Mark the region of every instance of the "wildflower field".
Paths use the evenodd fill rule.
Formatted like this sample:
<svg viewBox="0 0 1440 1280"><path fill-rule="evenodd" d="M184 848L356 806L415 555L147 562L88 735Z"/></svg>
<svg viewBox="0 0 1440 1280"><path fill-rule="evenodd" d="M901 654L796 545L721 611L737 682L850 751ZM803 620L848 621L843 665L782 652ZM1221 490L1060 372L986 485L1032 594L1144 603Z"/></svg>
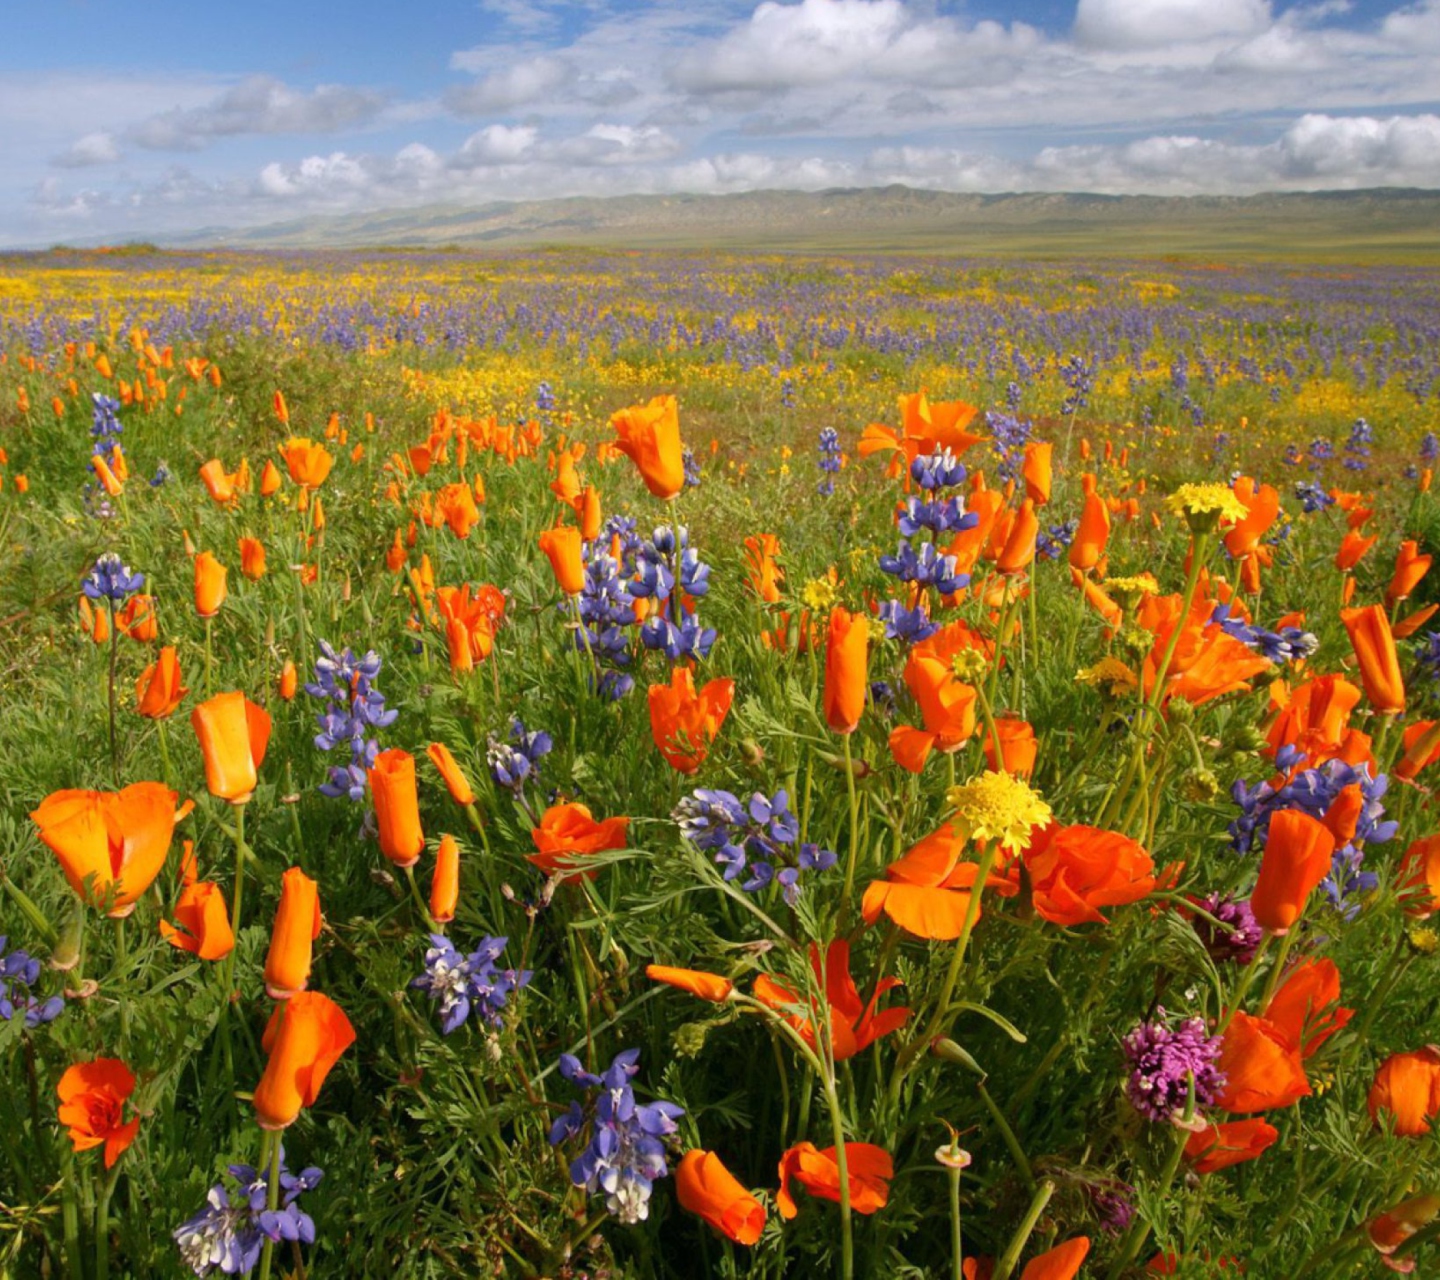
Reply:
<svg viewBox="0 0 1440 1280"><path fill-rule="evenodd" d="M0 258L0 1277L521 1277L1349 1277L1440 1274L1440 808L1439 512L1429 486L1440 447L1440 273L1424 269L597 253L162 254L141 249Z"/></svg>

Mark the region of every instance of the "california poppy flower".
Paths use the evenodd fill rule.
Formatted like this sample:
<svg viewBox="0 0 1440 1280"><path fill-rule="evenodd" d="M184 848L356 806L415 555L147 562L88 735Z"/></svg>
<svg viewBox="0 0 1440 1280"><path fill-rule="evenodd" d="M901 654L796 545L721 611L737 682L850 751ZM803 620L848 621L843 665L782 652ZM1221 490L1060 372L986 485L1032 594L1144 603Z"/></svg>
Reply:
<svg viewBox="0 0 1440 1280"><path fill-rule="evenodd" d="M648 490L662 500L672 499L681 492L685 483L683 455L676 398L672 395L662 395L653 398L648 404L632 406L618 411L610 417L610 425L617 434L616 447L632 460Z"/></svg>
<svg viewBox="0 0 1440 1280"><path fill-rule="evenodd" d="M576 460L570 449L561 449L552 459L556 472L556 477L549 486L553 494L565 505L571 506L582 491L583 487L575 464Z"/></svg>
<svg viewBox="0 0 1440 1280"><path fill-rule="evenodd" d="M453 534L462 541L468 539L471 528L480 520L480 513L469 485L465 483L454 483L442 487L436 496L436 507Z"/></svg>
<svg viewBox="0 0 1440 1280"><path fill-rule="evenodd" d="M747 536L744 541L747 586L761 602L772 604L779 603L781 599L780 586L785 574L775 559L780 553L779 540L774 534L763 534Z"/></svg>
<svg viewBox="0 0 1440 1280"><path fill-rule="evenodd" d="M579 523L583 542L593 542L599 537L602 529L602 510L599 492L593 485L586 485L576 497L572 505Z"/></svg>
<svg viewBox="0 0 1440 1280"><path fill-rule="evenodd" d="M1300 1047L1302 1060L1308 1058L1329 1038L1350 1022L1355 1010L1339 1006L1340 990L1340 973L1333 960L1306 958L1295 963L1264 1010L1264 1017Z"/></svg>
<svg viewBox="0 0 1440 1280"><path fill-rule="evenodd" d="M159 926L160 933L172 946L195 955L199 959L209 961L222 959L233 950L235 939L224 894L214 882L198 881L184 885L174 911L175 923L161 919Z"/></svg>
<svg viewBox="0 0 1440 1280"><path fill-rule="evenodd" d="M896 762L912 773L921 772L933 749L947 753L956 751L968 741L975 729L977 693L975 688L957 678L949 661L918 644L910 652L904 670L904 682L921 709L923 728L900 724L889 734L889 745Z"/></svg>
<svg viewBox="0 0 1440 1280"><path fill-rule="evenodd" d="M211 499L218 504L224 505L234 502L236 497L235 477L227 473L222 462L212 458L199 469L199 475Z"/></svg>
<svg viewBox="0 0 1440 1280"><path fill-rule="evenodd" d="M414 756L400 748L390 748L378 754L368 772L377 823L380 848L385 857L400 869L411 867L417 862L424 847L424 836L420 820Z"/></svg>
<svg viewBox="0 0 1440 1280"><path fill-rule="evenodd" d="M1072 1238L1034 1258L1026 1265L1020 1276L1020 1280L1071 1280L1078 1275L1081 1267L1089 1252L1091 1243L1088 1237Z"/></svg>
<svg viewBox="0 0 1440 1280"><path fill-rule="evenodd" d="M580 531L572 526L561 525L543 531L539 536L539 547L549 560L554 577L563 594L577 596L585 587L585 568L581 552L582 547Z"/></svg>
<svg viewBox="0 0 1440 1280"><path fill-rule="evenodd" d="M946 823L916 843L901 858L887 866L884 879L870 883L862 899L862 918L871 925L882 913L907 932L931 940L952 940L960 936L975 888L978 863L961 858L967 840L958 823ZM1019 891L1014 881L994 873L988 876L983 886L1010 897ZM977 903L975 919L980 919L980 909Z"/></svg>
<svg viewBox="0 0 1440 1280"><path fill-rule="evenodd" d="M831 611L827 641L823 705L826 722L834 732L848 735L855 730L863 713L868 687L867 675L868 621L863 614L852 614L837 604Z"/></svg>
<svg viewBox="0 0 1440 1280"><path fill-rule="evenodd" d="M426 750L426 754L439 772L454 802L464 807L474 803L475 795L469 781L445 744L436 742L429 745Z"/></svg>
<svg viewBox="0 0 1440 1280"><path fill-rule="evenodd" d="M1278 810L1272 815L1258 878L1250 900L1257 922L1272 933L1285 934L1300 916L1311 893L1330 871L1335 844L1333 835L1321 822L1298 809Z"/></svg>
<svg viewBox="0 0 1440 1280"><path fill-rule="evenodd" d="M1038 747L1033 728L1029 722L1014 716L1004 715L996 718L995 727L999 740L999 750L987 729L984 739L983 748L990 771L1004 771L1023 778L1029 778L1035 766Z"/></svg>
<svg viewBox="0 0 1440 1280"><path fill-rule="evenodd" d="M1030 875L1035 909L1042 918L1065 926L1107 922L1097 907L1130 904L1147 896L1155 889L1154 862L1141 844L1123 834L1083 825L1060 826L1052 824L1032 834L1030 845L1023 851L1024 864Z"/></svg>
<svg viewBox="0 0 1440 1280"><path fill-rule="evenodd" d="M1226 1084L1215 1105L1221 1109L1243 1114L1285 1107L1312 1093L1301 1060L1299 1046L1282 1030L1265 1019L1236 1011L1226 1029L1217 1066L1226 1077Z"/></svg>
<svg viewBox="0 0 1440 1280"><path fill-rule="evenodd" d="M282 700L288 702L293 700L298 690L298 673L293 661L287 659L283 666L278 682L278 693Z"/></svg>
<svg viewBox="0 0 1440 1280"><path fill-rule="evenodd" d="M1086 572L1096 567L1103 556L1107 545L1111 522L1107 505L1097 492L1091 491L1086 494L1079 523L1068 554L1069 565L1076 570Z"/></svg>
<svg viewBox="0 0 1440 1280"><path fill-rule="evenodd" d="M1396 892L1407 913L1415 917L1424 918L1440 910L1440 835L1433 835L1413 841L1406 850L1397 869Z"/></svg>
<svg viewBox="0 0 1440 1280"><path fill-rule="evenodd" d="M1377 534L1367 538L1357 530L1351 528L1343 537L1334 561L1336 568L1344 572L1353 569L1379 538Z"/></svg>
<svg viewBox="0 0 1440 1280"><path fill-rule="evenodd" d="M258 769L265 757L271 730L271 719L268 713L237 690L219 694L197 705L191 712L191 723L199 741L205 763L207 786L213 796L236 805L248 802L258 782Z"/></svg>
<svg viewBox="0 0 1440 1280"><path fill-rule="evenodd" d="M124 486L122 480L113 470L104 457L97 453L93 455L90 460L92 468L108 496L113 497L120 496L123 492Z"/></svg>
<svg viewBox="0 0 1440 1280"><path fill-rule="evenodd" d="M695 1214L735 1243L746 1245L755 1245L763 1231L766 1217L765 1208L729 1171L715 1153L693 1148L683 1156L675 1172L677 1198L682 1207Z"/></svg>
<svg viewBox="0 0 1440 1280"><path fill-rule="evenodd" d="M911 1015L908 1007L895 1007L876 1012L879 996L902 983L896 977L887 977L877 982L868 1004L863 1002L850 974L850 949L847 940L837 939L828 944L822 969L818 945L812 944L810 950L811 967L828 1003L832 1054L835 1061L847 1060L877 1040L903 1026ZM756 999L771 1008L785 1012L786 1019L808 1045L815 1048L818 1010L813 1010L811 1018L791 1010L793 1006L806 1007L807 1001L779 980L763 974L756 978L753 990Z"/></svg>
<svg viewBox="0 0 1440 1280"><path fill-rule="evenodd" d="M1050 502L1052 483L1052 466L1053 444L1047 441L1031 441L1025 445L1021 476L1024 482L1027 496L1037 507Z"/></svg>
<svg viewBox="0 0 1440 1280"><path fill-rule="evenodd" d="M306 490L316 489L325 481L333 465L334 457L323 445L314 443L309 438L290 438L280 451L292 481Z"/></svg>
<svg viewBox="0 0 1440 1280"><path fill-rule="evenodd" d="M1440 1196L1421 1195L1409 1198L1372 1220L1367 1228L1367 1234L1373 1247L1385 1258L1394 1253L1400 1245L1432 1222L1440 1213ZM1403 1265L1389 1264L1397 1271L1403 1271Z"/></svg>
<svg viewBox="0 0 1440 1280"><path fill-rule="evenodd" d="M574 802L550 805L531 834L537 853L525 856L547 876L566 871L566 879L573 879L581 874L594 875L594 871L585 872L583 864L587 854L626 848L629 818L620 815L597 822L588 806Z"/></svg>
<svg viewBox="0 0 1440 1280"><path fill-rule="evenodd" d="M261 473L260 492L263 497L273 496L281 488L283 481L279 468L275 466L273 460L267 459Z"/></svg>
<svg viewBox="0 0 1440 1280"><path fill-rule="evenodd" d="M60 1101L58 1112L60 1123L66 1126L75 1151L84 1151L103 1144L105 1169L111 1168L136 1137L140 1124L139 1116L123 1122L124 1105L134 1092L136 1081L128 1066L118 1059L98 1058L91 1061L73 1065L64 1072L56 1088Z"/></svg>
<svg viewBox="0 0 1440 1280"><path fill-rule="evenodd" d="M182 699L190 691L181 684L181 674L175 647L166 645L159 652L156 661L147 666L136 682L137 713L148 719L164 719L173 714Z"/></svg>
<svg viewBox="0 0 1440 1280"><path fill-rule="evenodd" d="M1341 620L1347 631L1360 668L1361 681L1372 709L1381 714L1401 713L1405 708L1405 690L1393 634L1383 606L1377 604L1362 608L1341 610Z"/></svg>
<svg viewBox="0 0 1440 1280"><path fill-rule="evenodd" d="M458 901L459 883L460 848L453 835L443 834L438 845L436 862L432 876L429 902L430 914L437 923L444 924L453 921Z"/></svg>
<svg viewBox="0 0 1440 1280"><path fill-rule="evenodd" d="M1234 494L1246 506L1247 514L1233 525L1224 535L1225 548L1232 559L1241 560L1254 556L1260 549L1261 541L1278 517L1280 506L1278 490L1268 484L1257 486L1251 477L1240 477L1233 487Z"/></svg>
<svg viewBox="0 0 1440 1280"><path fill-rule="evenodd" d="M85 900L109 903L109 914L116 917L127 916L161 871L167 858L176 821L190 811L189 803L177 810L177 794L159 782L139 782L114 793L84 790L61 790L48 795L29 816L38 826L40 839L56 854L68 883Z"/></svg>
<svg viewBox="0 0 1440 1280"><path fill-rule="evenodd" d="M923 389L918 392L898 396L898 406L901 422L900 430L881 424L870 424L862 432L856 449L862 459L880 451L893 452L891 475L898 475L901 466L908 466L918 456L947 448L957 456L985 437L965 431L977 413L977 408L962 401L931 402Z"/></svg>
<svg viewBox="0 0 1440 1280"><path fill-rule="evenodd" d="M261 1046L268 1055L267 1065L252 1098L259 1124L265 1130L284 1129L297 1118L302 1107L314 1104L324 1080L345 1050L355 1041L355 1031L345 1014L330 998L319 992L303 991L277 1006L264 1033Z"/></svg>
<svg viewBox="0 0 1440 1280"><path fill-rule="evenodd" d="M996 560L996 571L1003 575L1013 575L1021 573L1034 561L1039 525L1034 502L1028 497L1022 504L1011 525L1005 543Z"/></svg>
<svg viewBox="0 0 1440 1280"><path fill-rule="evenodd" d="M1279 711L1268 732L1266 754L1273 756L1281 747L1292 746L1304 756L1310 768L1322 764L1338 750L1347 730L1350 716L1363 697L1360 688L1339 675L1327 675L1310 680L1289 691L1279 684ZM1272 705L1276 705L1277 686L1272 685Z"/></svg>
<svg viewBox="0 0 1440 1280"><path fill-rule="evenodd" d="M284 871L281 880L281 889L264 968L264 977L267 994L274 999L287 999L306 989L311 968L313 945L322 928L322 917L317 883L296 866Z"/></svg>
<svg viewBox="0 0 1440 1280"><path fill-rule="evenodd" d="M670 684L649 686L648 707L653 740L661 754L673 768L686 775L695 773L703 762L731 707L734 691L734 679L718 678L710 681L697 692L691 670L683 665L673 668Z"/></svg>
<svg viewBox="0 0 1440 1280"><path fill-rule="evenodd" d="M790 1180L798 1182L809 1194L836 1202L840 1200L839 1170L834 1146L819 1150L810 1142L801 1142L784 1152L779 1165L779 1188L776 1195L777 1208L787 1221L798 1215L798 1207L790 1191ZM880 1147L860 1142L847 1142L845 1146L850 1206L853 1212L867 1215L879 1211L888 1201L889 1181L893 1176L893 1162L889 1154Z"/></svg>
<svg viewBox="0 0 1440 1280"><path fill-rule="evenodd" d="M209 551L203 551L196 555L194 562L194 599L197 613L202 619L216 616L227 595L226 581L227 569Z"/></svg>
<svg viewBox="0 0 1440 1280"><path fill-rule="evenodd" d="M259 581L266 574L266 553L264 545L258 539L246 536L239 539L239 548L241 559L241 569L244 576L251 581Z"/></svg>
<svg viewBox="0 0 1440 1280"><path fill-rule="evenodd" d="M650 964L646 969L647 977L685 991L707 1001L721 1003L728 999L734 988L733 983L728 979L710 972Z"/></svg>
<svg viewBox="0 0 1440 1280"><path fill-rule="evenodd" d="M1395 1134L1414 1138L1431 1132L1431 1122L1440 1112L1440 1047L1427 1046L1417 1051L1391 1054L1378 1069L1367 1098L1367 1104L1373 1122L1380 1125L1382 1115L1388 1117Z"/></svg>
<svg viewBox="0 0 1440 1280"><path fill-rule="evenodd" d="M1185 1154L1197 1174L1207 1174L1258 1158L1277 1140L1279 1131L1260 1117L1211 1125L1190 1135L1185 1144Z"/></svg>
<svg viewBox="0 0 1440 1280"><path fill-rule="evenodd" d="M1433 556L1419 554L1418 543L1412 539L1402 542L1398 551L1393 575L1385 596L1387 605L1393 606L1397 601L1408 598L1431 567Z"/></svg>

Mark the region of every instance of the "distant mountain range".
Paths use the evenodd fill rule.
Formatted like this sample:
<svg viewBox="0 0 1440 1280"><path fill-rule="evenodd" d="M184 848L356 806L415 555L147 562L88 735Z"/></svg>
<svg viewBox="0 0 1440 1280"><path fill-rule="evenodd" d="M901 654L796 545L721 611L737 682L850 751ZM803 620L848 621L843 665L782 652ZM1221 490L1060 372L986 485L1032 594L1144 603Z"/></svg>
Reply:
<svg viewBox="0 0 1440 1280"><path fill-rule="evenodd" d="M1440 262L1440 191L1392 188L1331 192L1179 197L1028 193L988 195L958 194L896 186L806 192L772 190L726 195L583 197L491 203L479 206L437 205L340 216L313 217L242 229L208 228L160 240L173 247L510 249L549 246L865 252L911 251L986 254L1144 256L1256 256L1328 260Z"/></svg>

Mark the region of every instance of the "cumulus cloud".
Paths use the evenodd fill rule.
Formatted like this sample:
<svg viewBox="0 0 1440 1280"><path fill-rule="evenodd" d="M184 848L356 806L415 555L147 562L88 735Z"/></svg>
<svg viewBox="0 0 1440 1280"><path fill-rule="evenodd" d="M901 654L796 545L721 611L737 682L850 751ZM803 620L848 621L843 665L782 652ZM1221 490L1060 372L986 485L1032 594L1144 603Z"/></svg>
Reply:
<svg viewBox="0 0 1440 1280"><path fill-rule="evenodd" d="M539 131L530 126L512 127L495 123L470 136L460 148L453 162L458 169L510 163L520 160L533 147Z"/></svg>
<svg viewBox="0 0 1440 1280"><path fill-rule="evenodd" d="M218 138L246 134L294 134L327 133L363 125L374 119L386 105L386 96L369 90L337 85L322 85L307 93L297 91L270 77L253 75L202 106L165 111L140 122L125 131L128 139L140 147L157 150L198 150Z"/></svg>
<svg viewBox="0 0 1440 1280"><path fill-rule="evenodd" d="M539 55L492 72L474 83L448 90L443 99L446 106L457 115L472 116L503 112L532 102L551 94L574 75L564 59L548 55Z"/></svg>
<svg viewBox="0 0 1440 1280"><path fill-rule="evenodd" d="M121 152L116 140L110 132L98 131L85 134L62 152L52 157L51 164L63 168L82 168L112 163L120 158Z"/></svg>
<svg viewBox="0 0 1440 1280"><path fill-rule="evenodd" d="M1074 28L1075 35L1083 44L1108 49L1145 49L1230 37L1245 37L1260 32L1270 25L1272 18L1269 0L1078 0Z"/></svg>

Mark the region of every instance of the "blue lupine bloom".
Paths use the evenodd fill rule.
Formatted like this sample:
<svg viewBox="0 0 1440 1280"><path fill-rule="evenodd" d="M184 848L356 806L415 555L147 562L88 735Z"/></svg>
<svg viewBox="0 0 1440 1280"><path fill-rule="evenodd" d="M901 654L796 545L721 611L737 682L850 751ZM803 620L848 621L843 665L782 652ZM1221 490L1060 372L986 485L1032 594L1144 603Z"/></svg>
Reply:
<svg viewBox="0 0 1440 1280"><path fill-rule="evenodd" d="M1298 445L1291 443L1286 446L1282 458L1282 462L1288 466L1298 466L1302 460L1302 453Z"/></svg>
<svg viewBox="0 0 1440 1280"><path fill-rule="evenodd" d="M521 720L516 717L511 720L509 741L502 742L490 737L487 755L492 777L498 785L517 794L522 791L527 780L538 771L540 761L553 749L553 740L545 730L528 731Z"/></svg>
<svg viewBox="0 0 1440 1280"><path fill-rule="evenodd" d="M889 639L897 639L910 645L920 642L940 630L940 626L932 620L924 608L919 606L912 610L906 610L899 600L889 599L879 606L878 616L885 626L885 636Z"/></svg>
<svg viewBox="0 0 1440 1280"><path fill-rule="evenodd" d="M582 1089L600 1091L584 1108L578 1101L552 1124L548 1139L552 1147L590 1131L586 1147L570 1165L571 1182L591 1194L605 1194L607 1210L627 1225L646 1220L654 1182L668 1175L665 1138L677 1131L676 1120L686 1113L672 1102L637 1103L630 1082L638 1072L639 1048L619 1052L601 1076L586 1071L578 1059L570 1054L559 1055L559 1074Z"/></svg>
<svg viewBox="0 0 1440 1280"><path fill-rule="evenodd" d="M548 382L542 380L537 387L535 405L537 411L543 413L552 412L556 406L556 401L553 390Z"/></svg>
<svg viewBox="0 0 1440 1280"><path fill-rule="evenodd" d="M703 658L707 657L717 637L716 629L703 627L693 615L684 614L679 625L657 615L647 619L641 626L641 639L646 648L655 651L663 651L672 662L687 658Z"/></svg>
<svg viewBox="0 0 1440 1280"><path fill-rule="evenodd" d="M1085 408L1092 388L1093 377L1098 365L1098 359L1087 361L1079 355L1071 355L1059 368L1059 374L1068 391L1060 410L1062 416L1074 414Z"/></svg>
<svg viewBox="0 0 1440 1280"><path fill-rule="evenodd" d="M1422 462L1433 462L1440 457L1440 438L1428 430L1422 439L1419 449L1419 457Z"/></svg>
<svg viewBox="0 0 1440 1280"><path fill-rule="evenodd" d="M1302 481L1295 485L1295 496L1301 502L1303 510L1307 513L1313 513L1325 510L1332 505L1335 501L1321 485L1314 481Z"/></svg>
<svg viewBox="0 0 1440 1280"><path fill-rule="evenodd" d="M702 476L700 464L692 449L685 447L682 452L682 464L685 488L694 488L699 487L702 481Z"/></svg>
<svg viewBox="0 0 1440 1280"><path fill-rule="evenodd" d="M911 463L910 474L913 481L922 489L928 492L958 486L966 481L967 473L966 468L948 448L932 454L917 456Z"/></svg>
<svg viewBox="0 0 1440 1280"><path fill-rule="evenodd" d="M120 400L95 391L91 397L93 407L91 433L93 440L92 453L108 455L111 451L113 443L123 432L123 426L119 420L118 413L121 407Z"/></svg>
<svg viewBox="0 0 1440 1280"><path fill-rule="evenodd" d="M870 703L883 715L887 717L893 715L896 705L896 696L892 685L887 681L879 680L870 683L868 693Z"/></svg>
<svg viewBox="0 0 1440 1280"><path fill-rule="evenodd" d="M934 535L974 528L978 523L978 515L964 511L961 501L957 496L931 502L926 502L912 495L906 501L898 516L898 526L902 536L911 537L924 530Z"/></svg>
<svg viewBox="0 0 1440 1280"><path fill-rule="evenodd" d="M986 425L991 434L993 451L999 459L998 474L1005 480L1018 480L1023 468L1025 448L1031 438L1032 424L1013 415L991 410L986 412Z"/></svg>
<svg viewBox="0 0 1440 1280"><path fill-rule="evenodd" d="M1418 667L1433 680L1440 679L1440 633L1427 631L1421 639L1416 651L1416 662Z"/></svg>
<svg viewBox="0 0 1440 1280"><path fill-rule="evenodd" d="M633 577L622 585L631 599L655 601L653 610L640 627L640 640L647 649L664 653L672 661L707 657L718 633L702 625L693 610L694 602L708 595L710 568L688 542L688 530L684 527L661 526L656 528L648 542L637 539L633 563ZM602 674L597 691L612 701L633 689L633 680L610 673ZM617 666L628 665L630 655L617 645L614 660ZM615 615L616 626L622 625L622 619L633 622L633 609L627 616L617 603ZM605 655L605 633L600 633L592 646Z"/></svg>
<svg viewBox="0 0 1440 1280"><path fill-rule="evenodd" d="M313 1220L297 1204L300 1195L318 1185L324 1176L321 1169L311 1166L295 1176L285 1169L283 1147L281 1151L279 1208L267 1210L267 1177L249 1165L235 1164L228 1166L228 1175L237 1186L228 1189L223 1180L211 1188L204 1207L173 1232L183 1262L196 1276L249 1274L257 1264L266 1240L312 1244L316 1238Z"/></svg>
<svg viewBox="0 0 1440 1280"><path fill-rule="evenodd" d="M955 555L941 555L933 543L923 543L918 551L902 540L895 556L880 556L878 565L882 570L907 582L922 586L932 586L943 595L952 594L969 584L970 574L957 572Z"/></svg>
<svg viewBox="0 0 1440 1280"><path fill-rule="evenodd" d="M163 461L158 463L154 476L149 479L148 483L150 487L155 488L161 487L171 479L171 473L167 465Z"/></svg>
<svg viewBox="0 0 1440 1280"><path fill-rule="evenodd" d="M833 476L841 470L841 445L838 432L832 427L826 427L819 432L818 447L819 456L818 467L826 476L817 486L817 492L823 496L833 495L835 488Z"/></svg>
<svg viewBox="0 0 1440 1280"><path fill-rule="evenodd" d="M1231 604L1227 602L1217 605L1212 613L1210 621L1217 624L1228 634L1275 663L1299 661L1311 657L1318 650L1319 641L1316 636L1297 627L1289 626L1273 632L1248 624L1240 616L1230 617Z"/></svg>
<svg viewBox="0 0 1440 1280"><path fill-rule="evenodd" d="M1344 446L1345 458L1342 465L1351 471L1362 471L1366 469L1371 451L1370 447L1374 440L1373 429L1363 417L1357 419L1352 426L1350 435Z"/></svg>
<svg viewBox="0 0 1440 1280"><path fill-rule="evenodd" d="M1078 528L1078 521L1070 520L1059 524L1049 526L1047 530L1042 530L1037 534L1036 547L1037 555L1051 560L1059 559L1070 545Z"/></svg>
<svg viewBox="0 0 1440 1280"><path fill-rule="evenodd" d="M37 985L41 970L40 962L24 951L18 949L7 954L8 938L0 934L0 1019L7 1022L18 1015L23 1017L25 1028L32 1029L54 1020L64 1009L64 997L55 996L43 1001L33 995L31 989Z"/></svg>
<svg viewBox="0 0 1440 1280"><path fill-rule="evenodd" d="M145 580L143 573L132 573L116 553L108 552L100 555L81 584L83 593L92 600L106 599L116 602L122 601L126 596L142 588Z"/></svg>
<svg viewBox="0 0 1440 1280"><path fill-rule="evenodd" d="M827 870L837 862L837 854L809 842L799 843L799 822L788 806L788 793L782 789L769 798L757 791L747 803L725 790L699 789L681 801L672 814L684 836L701 849L712 851L726 881L749 874L739 887L746 892L758 892L774 881L780 883L786 902L793 907L800 897L802 872Z"/></svg>
<svg viewBox="0 0 1440 1280"><path fill-rule="evenodd" d="M363 800L367 783L366 775L380 749L378 739L369 736L370 731L388 727L398 716L398 710L385 708L385 696L373 686L383 663L372 649L358 659L348 647L338 654L328 642L320 640L321 656L314 665L314 680L304 686L306 693L327 704L317 715L318 733L313 741L318 750L328 752L343 744L350 746L350 763L330 767L328 781L318 786L321 793L334 798L345 796L356 802Z"/></svg>
<svg viewBox="0 0 1440 1280"><path fill-rule="evenodd" d="M533 971L497 970L494 965L507 943L506 937L486 937L470 955L462 955L443 934L432 934L424 959L425 972L411 980L410 987L424 991L438 1004L443 1034L449 1035L463 1025L474 1010L483 1022L499 1026L510 994L528 984Z"/></svg>
<svg viewBox="0 0 1440 1280"><path fill-rule="evenodd" d="M1333 459L1335 452L1333 444L1322 438L1315 438L1309 446L1310 470L1319 470L1324 463Z"/></svg>

